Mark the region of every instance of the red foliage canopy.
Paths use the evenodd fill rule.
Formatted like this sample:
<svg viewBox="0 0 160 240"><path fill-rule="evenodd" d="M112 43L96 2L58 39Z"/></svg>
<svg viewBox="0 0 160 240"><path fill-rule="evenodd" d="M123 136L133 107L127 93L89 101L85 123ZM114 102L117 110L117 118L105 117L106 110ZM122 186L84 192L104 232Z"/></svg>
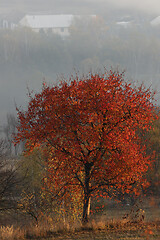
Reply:
<svg viewBox="0 0 160 240"><path fill-rule="evenodd" d="M148 130L152 122L156 117L155 109L153 104L154 94L143 86L135 87L125 81L122 74L110 71L110 73L90 75L83 79L77 77L69 82L65 81L58 86L52 87L44 85L41 92L30 98L27 111L18 111L19 125L16 141L26 140L27 149L31 150L38 144L47 146L50 157L48 162L49 166L48 171L48 185L54 182L55 190L56 187L64 193L71 187L78 188L82 188L84 193L84 205L87 204L89 198L95 191L105 187L107 189L120 188L126 192L130 190L132 185L136 182L136 186L139 184L144 184L143 174L147 171L152 162L151 157L146 155L145 149L137 133L138 129Z"/></svg>

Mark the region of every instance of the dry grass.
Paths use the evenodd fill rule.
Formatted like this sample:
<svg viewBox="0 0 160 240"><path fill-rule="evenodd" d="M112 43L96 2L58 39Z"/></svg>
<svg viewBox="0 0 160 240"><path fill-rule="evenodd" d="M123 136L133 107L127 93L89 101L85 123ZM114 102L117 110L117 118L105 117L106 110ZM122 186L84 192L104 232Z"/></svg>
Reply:
<svg viewBox="0 0 160 240"><path fill-rule="evenodd" d="M23 228L18 228L11 226L6 226L0 227L0 240L25 240L30 239L39 240L37 239L46 240L97 240L118 240L131 240L135 239L140 240L160 240L160 209L155 207L151 209L147 208L143 211L140 207L138 210L136 208L131 211L129 209L126 211L119 209L109 209L102 214L98 214L96 218L92 219L89 224L84 227L80 226L80 224L66 223L55 223L52 219L48 217L37 225L34 225ZM121 217L127 212L126 218Z"/></svg>
<svg viewBox="0 0 160 240"><path fill-rule="evenodd" d="M13 226L3 227L0 228L0 240L25 240L29 239L54 240L64 239L65 240L69 239L76 240L100 240L111 239L115 240L118 239L125 240L129 239L130 240L134 239L143 240L141 239L150 240L160 240L160 221L148 222L138 222L136 223L126 222L123 220L118 220L106 222L102 219L98 221L92 220L85 228L80 226L75 226L75 227L67 225L61 225L57 226L55 225L50 227L44 223L27 229L13 228Z"/></svg>
<svg viewBox="0 0 160 240"><path fill-rule="evenodd" d="M23 229L17 228L13 228L13 224L12 226L1 226L0 229L0 239L3 240L11 240L15 239L19 240L17 239L21 240L26 239L25 236L25 230Z"/></svg>

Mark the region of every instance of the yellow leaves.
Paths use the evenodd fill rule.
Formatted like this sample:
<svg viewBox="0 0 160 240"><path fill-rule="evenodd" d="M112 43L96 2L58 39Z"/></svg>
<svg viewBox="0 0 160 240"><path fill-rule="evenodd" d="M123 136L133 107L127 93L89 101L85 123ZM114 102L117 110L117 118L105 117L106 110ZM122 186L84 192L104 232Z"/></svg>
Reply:
<svg viewBox="0 0 160 240"><path fill-rule="evenodd" d="M24 191L23 191L20 199L18 203L18 206L21 210L22 208L22 211L26 213L30 210L32 202L34 201L34 197L33 193L27 193Z"/></svg>

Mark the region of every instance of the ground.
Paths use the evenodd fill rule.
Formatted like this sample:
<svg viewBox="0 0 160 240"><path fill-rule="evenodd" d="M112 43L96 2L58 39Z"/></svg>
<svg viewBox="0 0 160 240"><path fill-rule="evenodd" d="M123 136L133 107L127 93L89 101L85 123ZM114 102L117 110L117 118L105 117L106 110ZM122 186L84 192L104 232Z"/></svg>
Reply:
<svg viewBox="0 0 160 240"><path fill-rule="evenodd" d="M129 204L125 205L116 204L110 205L107 201L107 204L102 211L95 213L91 216L90 222L87 226L83 227L79 225L75 225L71 223L63 225L57 225L53 224L49 227L48 224L42 224L37 226L33 224L28 228L16 227L12 225L4 226L0 226L0 240L28 240L26 239L35 240L118 240L134 240L132 239L141 240L160 240L160 216L159 197L156 202L154 198L148 200L144 202L139 205L132 207Z"/></svg>

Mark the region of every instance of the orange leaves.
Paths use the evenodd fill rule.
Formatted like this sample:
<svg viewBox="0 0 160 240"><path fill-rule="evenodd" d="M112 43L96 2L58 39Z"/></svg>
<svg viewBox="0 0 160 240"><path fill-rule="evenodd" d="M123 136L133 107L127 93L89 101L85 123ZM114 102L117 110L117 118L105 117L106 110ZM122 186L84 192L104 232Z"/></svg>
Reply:
<svg viewBox="0 0 160 240"><path fill-rule="evenodd" d="M86 191L86 178L88 179L91 193L98 188L111 186L112 187L122 188L126 191L130 191L130 185L135 181L141 184L143 181L143 176L151 162L149 157L145 153L145 146L142 145L141 140L137 133L139 129L148 130L151 123L156 117L155 109L153 104L154 96L149 89L145 89L144 86L135 87L123 80L123 74L110 71L102 75L96 74L91 74L82 79L77 76L69 82L65 81L58 86L54 87L50 87L45 83L41 92L30 98L27 110L23 112L19 111L18 114L19 122L18 133L16 137L16 141L27 140L27 146L47 146L49 154L48 175L49 180L54 183L57 188L61 188L66 190L70 186L81 188ZM90 164L91 168L90 167L87 174L85 171L86 164Z"/></svg>

